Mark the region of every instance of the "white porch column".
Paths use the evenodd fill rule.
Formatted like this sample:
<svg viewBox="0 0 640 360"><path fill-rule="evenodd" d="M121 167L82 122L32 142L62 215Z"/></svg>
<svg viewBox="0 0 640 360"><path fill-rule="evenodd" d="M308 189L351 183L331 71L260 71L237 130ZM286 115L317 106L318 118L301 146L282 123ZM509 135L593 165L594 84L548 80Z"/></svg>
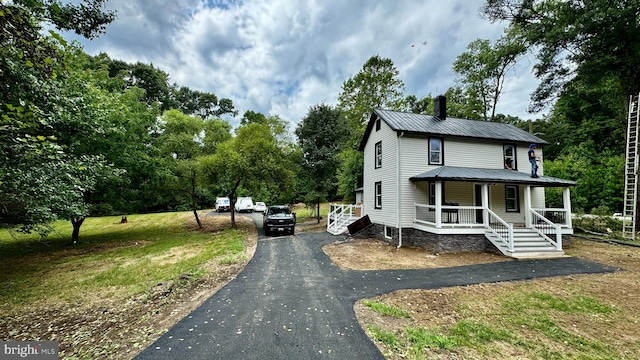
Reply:
<svg viewBox="0 0 640 360"><path fill-rule="evenodd" d="M563 205L565 212L566 216L566 220L565 221L568 228L572 228L572 220L571 207L570 190L568 187L564 187L563 190Z"/></svg>
<svg viewBox="0 0 640 360"><path fill-rule="evenodd" d="M483 222L485 227L489 227L489 215L487 210L489 210L489 184L485 183L483 183L481 189L481 205L483 209Z"/></svg>
<svg viewBox="0 0 640 360"><path fill-rule="evenodd" d="M524 199L525 221L525 225L528 229L532 227L532 218L530 210L531 210L531 186L527 185L524 189Z"/></svg>
<svg viewBox="0 0 640 360"><path fill-rule="evenodd" d="M442 204L443 200L442 187L442 182L440 181L436 181L435 184L435 216L436 228L441 228L442 226Z"/></svg>

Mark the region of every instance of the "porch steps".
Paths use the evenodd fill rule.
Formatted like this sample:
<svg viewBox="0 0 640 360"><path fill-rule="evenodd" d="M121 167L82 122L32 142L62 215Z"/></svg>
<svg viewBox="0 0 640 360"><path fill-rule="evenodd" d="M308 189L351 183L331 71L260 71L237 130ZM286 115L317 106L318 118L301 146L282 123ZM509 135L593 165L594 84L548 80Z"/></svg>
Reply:
<svg viewBox="0 0 640 360"><path fill-rule="evenodd" d="M363 210L362 205L354 204L330 204L330 210L327 216L327 232L328 232L334 235L339 235L345 233L350 225L361 218L362 210Z"/></svg>
<svg viewBox="0 0 640 360"><path fill-rule="evenodd" d="M345 233L347 230L348 225L349 225L361 218L360 217L352 216L343 216L341 217L339 216L334 218L332 217L328 219L327 231L333 235L339 235Z"/></svg>
<svg viewBox="0 0 640 360"><path fill-rule="evenodd" d="M564 250L557 250L555 246L551 244L536 232L530 229L522 228L513 228L514 244L514 252L508 251L508 246L496 236L490 232L485 232L485 237L505 256L521 259L542 258L551 258L564 256Z"/></svg>

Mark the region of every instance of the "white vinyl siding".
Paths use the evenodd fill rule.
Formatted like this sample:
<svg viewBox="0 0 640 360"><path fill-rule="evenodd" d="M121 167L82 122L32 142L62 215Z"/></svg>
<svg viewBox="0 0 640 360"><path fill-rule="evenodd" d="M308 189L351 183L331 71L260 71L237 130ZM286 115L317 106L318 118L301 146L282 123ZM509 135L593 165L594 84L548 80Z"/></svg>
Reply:
<svg viewBox="0 0 640 360"><path fill-rule="evenodd" d="M453 202L457 203L461 206L473 206L474 195L473 188L474 184L470 182L446 182L444 187L445 191L444 196L444 202Z"/></svg>
<svg viewBox="0 0 640 360"><path fill-rule="evenodd" d="M504 156L503 143L491 143L481 140L475 140L451 138L444 138L443 143L443 160L445 166L464 167L495 169L504 169ZM400 139L402 146L402 169L405 174L408 172L413 176L435 168L442 165L430 165L428 156L429 146L428 138L424 137L415 137L405 136ZM516 147L516 161L519 171L527 173L530 172L530 164L527 159L527 154L522 144ZM387 158L385 145L383 151L386 160ZM536 149L536 154L542 153L541 149ZM370 140L372 146L376 141Z"/></svg>
<svg viewBox="0 0 640 360"><path fill-rule="evenodd" d="M364 149L363 191L364 195L363 203L364 207L364 214L368 215L373 223L376 223L396 227L397 223L397 168L396 164L397 142L397 135L395 131L391 130L384 121L380 121L380 130L376 131L371 131ZM382 186L382 199L381 197L382 208L375 208L375 182L381 182ZM376 143L381 143L381 152L384 158L384 162L380 168L375 168L375 159Z"/></svg>
<svg viewBox="0 0 640 360"><path fill-rule="evenodd" d="M411 182L409 178L436 168L442 165L429 165L428 137L405 134L401 136L389 128L382 120L380 130L371 132L364 149L364 213L370 216L371 222L397 228L397 212L400 211L402 216L402 227L414 227L413 219L415 212L415 204L429 204L429 182ZM500 169L504 168L504 143L472 139L443 138L443 162L447 166ZM489 202L493 211L507 222L524 224L524 185L518 185L519 213L506 212L505 184L491 184L489 188ZM444 200L457 202L462 206L474 206L474 182L446 182ZM516 148L516 160L518 171L529 173L530 169L526 151L527 144L517 143ZM531 205L535 208L543 208L545 204L544 188L531 188ZM375 209L374 183L378 181L382 183L382 209ZM384 161L382 168L374 169L376 142L381 142ZM400 186L401 196L398 198L397 150L400 145ZM542 155L542 150L537 148L536 153ZM402 201L398 209L398 199ZM539 174L544 174L540 168Z"/></svg>
<svg viewBox="0 0 640 360"><path fill-rule="evenodd" d="M463 167L484 168L501 169L504 167L503 160L503 149L501 143L489 143L481 141L447 138L445 140L446 148L444 161L447 166Z"/></svg>
<svg viewBox="0 0 640 360"><path fill-rule="evenodd" d="M536 187L531 189L531 207L534 208L544 208L545 206L545 189L540 187L540 188Z"/></svg>
<svg viewBox="0 0 640 360"><path fill-rule="evenodd" d="M497 184L489 187L490 195L490 201L491 209L500 217L505 221L517 224L524 224L525 220L524 193L526 186L522 185L517 186L520 212L507 212L506 209L507 206L505 196L505 184ZM534 208L545 208L544 192L544 188L531 187L531 206Z"/></svg>
<svg viewBox="0 0 640 360"><path fill-rule="evenodd" d="M402 227L412 227L415 213L415 203L424 204L428 204L429 182L411 182L409 178L434 168L438 166L430 166L428 160L428 143L426 138L421 138L405 136L399 138L401 150L401 197Z"/></svg>

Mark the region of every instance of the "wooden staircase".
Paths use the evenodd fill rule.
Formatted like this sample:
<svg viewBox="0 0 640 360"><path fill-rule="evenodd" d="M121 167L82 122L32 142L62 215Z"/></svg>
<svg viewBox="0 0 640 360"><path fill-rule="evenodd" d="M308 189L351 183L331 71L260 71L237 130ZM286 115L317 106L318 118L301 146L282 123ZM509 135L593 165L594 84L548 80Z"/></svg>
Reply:
<svg viewBox="0 0 640 360"><path fill-rule="evenodd" d="M485 233L485 237L505 256L521 259L544 258L552 258L564 256L564 251L556 249L556 247L541 236L534 230L526 228L514 228L513 231L514 247L514 251L510 252L507 245L495 235L488 231Z"/></svg>

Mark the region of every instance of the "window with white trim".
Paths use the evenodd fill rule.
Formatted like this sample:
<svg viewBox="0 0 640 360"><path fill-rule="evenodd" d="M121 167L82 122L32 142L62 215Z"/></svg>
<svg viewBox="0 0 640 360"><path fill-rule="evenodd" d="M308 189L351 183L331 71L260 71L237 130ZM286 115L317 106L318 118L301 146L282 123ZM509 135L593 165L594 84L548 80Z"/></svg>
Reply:
<svg viewBox="0 0 640 360"><path fill-rule="evenodd" d="M381 129L381 125L380 118L378 118L375 123L376 131L379 131Z"/></svg>
<svg viewBox="0 0 640 360"><path fill-rule="evenodd" d="M504 144L503 147L503 155L504 167L505 169L516 170L517 168L516 157L516 146L513 144Z"/></svg>
<svg viewBox="0 0 640 360"><path fill-rule="evenodd" d="M381 168L382 158L382 147L381 142L379 142L375 144L375 156L374 167L377 168Z"/></svg>
<svg viewBox="0 0 640 360"><path fill-rule="evenodd" d="M376 209L381 209L382 205L382 187L381 182L375 182L374 187L374 195L375 199L374 200L374 204Z"/></svg>
<svg viewBox="0 0 640 360"><path fill-rule="evenodd" d="M385 225L385 226L384 230L385 238L390 239L392 239L392 232L393 228Z"/></svg>
<svg viewBox="0 0 640 360"><path fill-rule="evenodd" d="M429 138L429 165L443 165L443 140L440 138Z"/></svg>
<svg viewBox="0 0 640 360"><path fill-rule="evenodd" d="M512 185L505 185L505 196L506 212L520 212L519 205L519 191L518 186Z"/></svg>

